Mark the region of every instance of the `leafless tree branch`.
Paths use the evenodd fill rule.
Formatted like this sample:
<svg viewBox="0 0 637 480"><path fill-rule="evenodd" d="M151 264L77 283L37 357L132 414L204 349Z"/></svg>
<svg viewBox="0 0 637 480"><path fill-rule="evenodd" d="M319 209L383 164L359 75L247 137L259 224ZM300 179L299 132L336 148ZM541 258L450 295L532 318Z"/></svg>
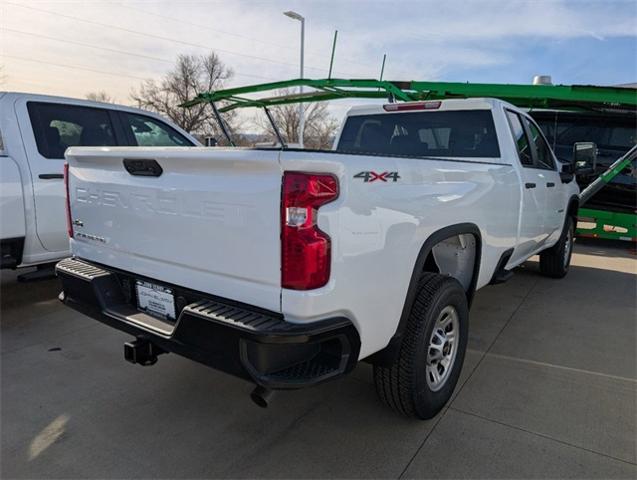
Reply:
<svg viewBox="0 0 637 480"><path fill-rule="evenodd" d="M206 55L179 55L175 67L158 81L152 80L145 80L137 90L132 90L131 97L137 106L165 115L186 131L203 136L215 136L223 143L223 139L212 110L206 103L189 108L183 108L178 105L194 98L199 93L221 89L226 81L232 77L233 73L213 51ZM235 115L225 114L224 118L233 131Z"/></svg>

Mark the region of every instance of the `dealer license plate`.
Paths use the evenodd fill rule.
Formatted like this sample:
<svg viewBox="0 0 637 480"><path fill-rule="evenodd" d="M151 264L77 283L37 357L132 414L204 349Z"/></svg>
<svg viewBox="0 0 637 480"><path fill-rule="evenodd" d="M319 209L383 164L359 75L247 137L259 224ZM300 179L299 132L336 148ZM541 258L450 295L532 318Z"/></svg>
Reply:
<svg viewBox="0 0 637 480"><path fill-rule="evenodd" d="M165 319L176 320L174 296L171 289L158 285L143 281L137 280L136 285L138 308L145 312Z"/></svg>

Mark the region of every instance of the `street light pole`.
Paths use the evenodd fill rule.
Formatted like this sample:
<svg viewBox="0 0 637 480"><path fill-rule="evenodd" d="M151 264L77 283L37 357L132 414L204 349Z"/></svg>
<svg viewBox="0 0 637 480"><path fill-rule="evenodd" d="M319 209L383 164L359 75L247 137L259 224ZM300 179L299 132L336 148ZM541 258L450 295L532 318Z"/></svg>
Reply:
<svg viewBox="0 0 637 480"><path fill-rule="evenodd" d="M300 78L304 78L304 45L305 23L305 18L296 12L292 11L287 11L283 13L290 18L297 20L301 22L301 32L300 55ZM303 141L304 135L304 122L305 124L303 103L299 102L299 143L302 148L305 146ZM303 92L303 86L298 87L301 95Z"/></svg>

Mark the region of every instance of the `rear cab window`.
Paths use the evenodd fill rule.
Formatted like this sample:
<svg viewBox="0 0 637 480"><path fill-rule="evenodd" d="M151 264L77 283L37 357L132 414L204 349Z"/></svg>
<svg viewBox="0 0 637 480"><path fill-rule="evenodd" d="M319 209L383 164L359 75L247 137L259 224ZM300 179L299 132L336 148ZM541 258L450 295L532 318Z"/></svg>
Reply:
<svg viewBox="0 0 637 480"><path fill-rule="evenodd" d="M117 144L110 115L106 109L64 104L37 102L28 102L27 107L34 133L37 147L40 154L47 159L63 159L66 148L72 146L113 146Z"/></svg>
<svg viewBox="0 0 637 480"><path fill-rule="evenodd" d="M452 110L447 111L406 112L383 114L353 115L347 118L337 146L337 151L344 153L394 155L424 157L442 157L459 158L483 157L496 158L501 156L491 110Z"/></svg>

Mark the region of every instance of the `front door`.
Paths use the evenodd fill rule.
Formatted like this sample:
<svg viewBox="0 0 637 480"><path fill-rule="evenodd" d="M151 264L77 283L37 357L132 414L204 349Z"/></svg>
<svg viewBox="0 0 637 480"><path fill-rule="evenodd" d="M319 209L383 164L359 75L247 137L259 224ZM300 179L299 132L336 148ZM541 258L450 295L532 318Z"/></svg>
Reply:
<svg viewBox="0 0 637 480"><path fill-rule="evenodd" d="M565 214L566 202L562 195L561 180L557 167L557 163L554 156L538 126L530 119L524 117L525 122L533 144L535 148L536 158L536 168L540 170L541 184L538 184L539 191L543 196L543 223L547 236L547 240L551 243L561 235Z"/></svg>
<svg viewBox="0 0 637 480"><path fill-rule="evenodd" d="M518 243L511 258L514 262L528 257L536 250L545 237L543 225L544 191L540 189L545 188L541 171L535 168L532 146L519 114L508 109L506 112L511 130L516 144L519 160L521 165L522 201L520 218Z"/></svg>

